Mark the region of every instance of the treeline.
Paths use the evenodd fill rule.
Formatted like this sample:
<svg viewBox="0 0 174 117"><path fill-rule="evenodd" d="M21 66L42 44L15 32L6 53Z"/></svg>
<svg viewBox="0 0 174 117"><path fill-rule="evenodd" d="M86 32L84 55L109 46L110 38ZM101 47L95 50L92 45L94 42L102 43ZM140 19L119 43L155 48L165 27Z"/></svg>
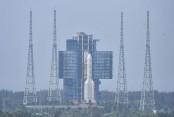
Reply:
<svg viewBox="0 0 174 117"><path fill-rule="evenodd" d="M159 109L174 108L174 92L162 92L154 91L155 106L157 110L158 109L159 111ZM135 106L139 106L140 101L141 97L141 91L132 91L128 92L129 103ZM101 102L113 102L115 99L115 92L113 92L105 90L106 91L101 91L100 94Z"/></svg>
<svg viewBox="0 0 174 117"><path fill-rule="evenodd" d="M19 108L23 108L23 94L25 93L21 92L14 92L6 90L0 90L0 110L13 109Z"/></svg>
<svg viewBox="0 0 174 117"><path fill-rule="evenodd" d="M18 110L20 111L16 111L4 112L0 111L0 117L33 117L30 115L32 114L26 111L24 111Z"/></svg>
<svg viewBox="0 0 174 117"><path fill-rule="evenodd" d="M0 90L0 110L7 109L23 108L23 100L24 92L21 91L17 92L10 91L6 90ZM174 108L174 92L162 92L154 91L155 105L155 106L159 111L159 109ZM141 96L141 92L139 91L130 91L129 93L128 91L129 101L130 105L133 105L136 109L137 107L138 109ZM100 99L99 103L110 102L114 102L115 98L115 92L105 91L101 91L100 94ZM47 99L48 91L46 90L39 90L41 91L37 91L37 97L38 101L37 104L39 105L43 105L48 104ZM61 95L62 93L64 91L61 91ZM63 100L63 97L62 98Z"/></svg>

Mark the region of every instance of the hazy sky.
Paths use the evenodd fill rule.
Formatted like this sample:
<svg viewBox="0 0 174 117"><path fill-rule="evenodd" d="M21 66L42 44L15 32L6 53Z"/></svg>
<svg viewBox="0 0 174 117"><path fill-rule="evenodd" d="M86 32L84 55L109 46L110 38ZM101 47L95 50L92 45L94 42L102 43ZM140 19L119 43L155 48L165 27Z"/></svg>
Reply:
<svg viewBox="0 0 174 117"><path fill-rule="evenodd" d="M25 87L27 64L28 45L29 35L29 11L33 10L33 31L34 53L35 75L37 90L44 89L48 89L49 85L49 77L51 65L51 54L53 34L53 10L57 9L57 28L58 50L65 50L65 43L67 38L71 38L73 34L79 31L82 31L88 34L93 34L94 38L101 39L97 44L97 50L112 50L114 55L113 60L114 60L113 71L113 79L109 80L102 80L100 87L101 90L106 90L115 91L118 68L120 29L120 12L124 10L124 32L125 52L126 74L127 76L128 90L141 90L142 87L145 52L146 32L146 11L150 10L150 29L151 47L152 67L154 87L155 90L164 91L174 91L174 0L0 0L0 89L18 90L23 91ZM62 79L61 81L61 89L62 87Z"/></svg>

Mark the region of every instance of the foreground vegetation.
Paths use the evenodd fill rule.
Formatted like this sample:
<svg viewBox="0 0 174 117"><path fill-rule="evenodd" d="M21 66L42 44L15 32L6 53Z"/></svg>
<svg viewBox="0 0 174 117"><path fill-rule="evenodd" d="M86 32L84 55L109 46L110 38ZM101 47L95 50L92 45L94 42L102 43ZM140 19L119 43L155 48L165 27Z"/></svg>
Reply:
<svg viewBox="0 0 174 117"><path fill-rule="evenodd" d="M67 108L56 109L46 110L40 111L42 110L28 110L24 107L22 103L23 99L23 92L14 92L5 90L1 90L0 93L0 117L174 117L174 92L161 92L155 91L155 101L156 105L155 106L158 111L156 112L158 113L148 112L143 112L139 111L140 91L129 92L129 105L127 106L123 105L119 105L119 107L114 103L115 93L113 92L105 91L101 91L101 99L98 104L98 105L103 108L96 107L80 108L74 109L70 106ZM47 101L47 90L37 91L38 99L38 104L41 105L49 104ZM64 100L64 104L71 105L72 103L68 101Z"/></svg>
<svg viewBox="0 0 174 117"><path fill-rule="evenodd" d="M162 113L156 112L158 113L148 112L144 112L136 110L132 110L129 108L123 106L119 109L114 109L114 105L113 104L111 108L113 109L113 111L112 109L109 113L105 112L107 111L107 106L103 108L91 107L85 108L81 108L73 109L69 107L68 108L56 109L52 108L54 109L39 111L41 110L27 110L27 112L24 108L24 110L16 110L5 112L0 111L0 117L174 117L174 112L168 113Z"/></svg>

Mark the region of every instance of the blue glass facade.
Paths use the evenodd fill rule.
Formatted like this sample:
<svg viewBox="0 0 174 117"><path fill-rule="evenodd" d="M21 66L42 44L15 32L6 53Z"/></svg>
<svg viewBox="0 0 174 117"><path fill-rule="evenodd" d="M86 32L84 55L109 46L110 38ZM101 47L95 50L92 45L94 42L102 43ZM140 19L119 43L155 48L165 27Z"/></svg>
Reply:
<svg viewBox="0 0 174 117"><path fill-rule="evenodd" d="M81 61L80 63L81 58L80 57L80 53L77 51L60 51L59 54L59 62L60 60L59 67L59 76L60 78L69 79L76 79L81 77L81 72L79 72L81 64L80 65Z"/></svg>
<svg viewBox="0 0 174 117"><path fill-rule="evenodd" d="M95 85L95 99L97 102L100 98L99 86L101 83L99 79L112 79L112 51L96 51L96 42L99 41L95 39L94 40L92 35L88 35L82 32L78 32L72 39L67 39L66 42L66 51L59 51L59 77L63 79L64 81L63 85L64 91L63 95L64 99L65 100L69 100L83 101L84 89L84 80L85 82L84 73L85 66L84 63L84 53L86 52L90 52L92 56L92 75Z"/></svg>
<svg viewBox="0 0 174 117"><path fill-rule="evenodd" d="M93 72L92 70L93 74L92 75L93 79L112 79L112 52L110 51L94 51L92 54L93 60L92 58Z"/></svg>

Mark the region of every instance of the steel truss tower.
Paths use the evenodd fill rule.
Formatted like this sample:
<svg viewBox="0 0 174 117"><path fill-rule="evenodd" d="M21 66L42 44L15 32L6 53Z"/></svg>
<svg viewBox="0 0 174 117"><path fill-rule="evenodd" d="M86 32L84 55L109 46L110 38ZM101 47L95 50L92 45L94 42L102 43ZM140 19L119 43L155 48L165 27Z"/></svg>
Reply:
<svg viewBox="0 0 174 117"><path fill-rule="evenodd" d="M38 103L37 102L37 98L36 94L35 81L34 66L33 53L33 49L32 34L32 11L30 11L30 27L29 31L30 29L29 36L29 42L28 57L27 71L26 78L26 85L24 94L23 103L25 105L29 105Z"/></svg>
<svg viewBox="0 0 174 117"><path fill-rule="evenodd" d="M121 26L120 39L121 37L120 42L120 47L119 60L118 75L117 86L116 90L115 101L117 104L117 105L122 104L128 104L128 99L127 84L126 78L125 65L125 61L124 52L124 48L123 33L123 12L121 12Z"/></svg>
<svg viewBox="0 0 174 117"><path fill-rule="evenodd" d="M49 90L48 95L48 100L49 102L53 102L55 104L61 104L61 98L59 86L58 68L58 63L57 48L57 44L56 29L56 10L54 10L54 25L53 38L52 53L51 69L50 78Z"/></svg>
<svg viewBox="0 0 174 117"><path fill-rule="evenodd" d="M150 46L150 38L149 23L149 11L147 11L147 28L146 37L147 35L146 44L145 60L144 73L143 86L141 94L140 109L140 110L145 111L152 111L154 108L155 101L154 100L154 93L153 89L152 74L151 61Z"/></svg>

